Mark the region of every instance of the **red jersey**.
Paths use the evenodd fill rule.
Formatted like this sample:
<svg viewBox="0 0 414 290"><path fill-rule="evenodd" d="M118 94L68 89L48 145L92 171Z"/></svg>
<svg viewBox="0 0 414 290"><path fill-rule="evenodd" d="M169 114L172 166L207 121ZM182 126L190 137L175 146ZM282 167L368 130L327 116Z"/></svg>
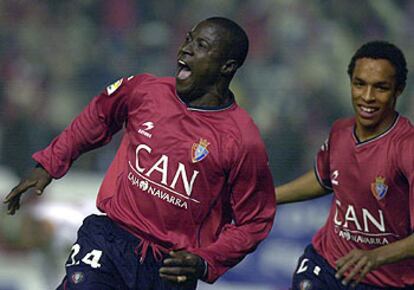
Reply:
<svg viewBox="0 0 414 290"><path fill-rule="evenodd" d="M45 149L34 154L33 158L38 162L55 178L60 178L67 172L71 164L81 153L105 144L111 140L111 136L125 126L125 132L116 155L105 176L97 198L97 207L134 235L148 242L155 248L167 250L185 249L202 257L209 264L206 281L212 282L256 247L270 233L275 213L275 199L273 182L264 145L257 128L248 114L235 103L225 107L206 109L186 106L176 94L174 77L160 78L144 74L119 80L93 99L83 112Z"/></svg>
<svg viewBox="0 0 414 290"><path fill-rule="evenodd" d="M313 238L313 244L318 253L323 256L334 268L335 261L349 253L354 248L366 250L373 249L406 238L414 232L414 128L408 119L398 116L392 126L385 132L379 136L363 142L359 142L355 134L355 119L340 120L335 123L330 133L329 139L321 148L317 156L316 167L316 173L321 184L328 189L333 190L334 196L328 219L326 223ZM385 265L367 274L363 282L382 287L403 287L409 285L414 285L414 259L408 259L397 263Z"/></svg>

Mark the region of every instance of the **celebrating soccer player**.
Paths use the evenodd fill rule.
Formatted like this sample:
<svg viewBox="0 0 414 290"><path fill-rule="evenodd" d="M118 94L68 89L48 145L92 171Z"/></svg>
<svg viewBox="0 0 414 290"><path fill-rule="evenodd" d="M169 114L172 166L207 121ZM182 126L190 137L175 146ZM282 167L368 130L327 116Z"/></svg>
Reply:
<svg viewBox="0 0 414 290"><path fill-rule="evenodd" d="M402 116L395 110L397 99L403 91L406 83L407 70L405 57L399 48L390 43L382 41L373 41L365 44L356 51L348 66L351 88L352 100L355 116L351 118L338 120L332 127L329 137L318 152L314 169L291 182L276 188L277 200L279 204L299 201L318 197L333 192L333 201L326 224L318 231L300 259L293 280L293 289L349 289L350 284L359 289L413 289L414 283L414 165L414 128L408 119Z"/></svg>
<svg viewBox="0 0 414 290"><path fill-rule="evenodd" d="M66 275L58 289L104 290L109 289L195 289L198 278L211 283L227 270L238 263L266 237L271 229L275 213L274 187L265 148L257 128L246 112L238 106L229 85L238 68L244 63L248 49L248 37L238 24L226 18L214 17L201 22L188 32L177 54L177 72L175 77L157 77L146 73L121 79L106 88L100 95L96 96L73 122L43 150L34 154L33 158L38 164L26 178L5 197L9 212L13 215L20 206L20 195L33 187L40 195L51 180L63 177L80 154L108 143L113 135L124 126L124 133L120 147L106 174L97 197L97 206L105 215L91 215L85 219L66 264Z"/></svg>

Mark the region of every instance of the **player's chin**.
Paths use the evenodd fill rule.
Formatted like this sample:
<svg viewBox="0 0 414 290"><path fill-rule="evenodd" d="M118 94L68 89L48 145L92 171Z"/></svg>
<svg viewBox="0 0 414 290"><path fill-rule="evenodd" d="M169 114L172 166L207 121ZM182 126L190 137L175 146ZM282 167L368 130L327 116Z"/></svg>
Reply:
<svg viewBox="0 0 414 290"><path fill-rule="evenodd" d="M359 116L358 119L360 126L368 130L372 130L375 129L378 124L378 120L375 118L366 118Z"/></svg>
<svg viewBox="0 0 414 290"><path fill-rule="evenodd" d="M183 83L181 84L177 83L176 87L176 91L179 97L186 103L187 103L191 102L193 93L193 87L191 83Z"/></svg>

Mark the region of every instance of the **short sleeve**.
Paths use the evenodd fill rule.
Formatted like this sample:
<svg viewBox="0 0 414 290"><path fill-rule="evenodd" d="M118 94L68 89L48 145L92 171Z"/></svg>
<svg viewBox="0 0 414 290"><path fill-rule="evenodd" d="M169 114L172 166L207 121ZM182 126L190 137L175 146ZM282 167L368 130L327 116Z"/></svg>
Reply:
<svg viewBox="0 0 414 290"><path fill-rule="evenodd" d="M328 190L332 190L332 185L330 179L330 162L329 164L330 156L330 137L325 140L325 141L321 146L316 156L315 164L314 166L315 174L318 180L322 187Z"/></svg>

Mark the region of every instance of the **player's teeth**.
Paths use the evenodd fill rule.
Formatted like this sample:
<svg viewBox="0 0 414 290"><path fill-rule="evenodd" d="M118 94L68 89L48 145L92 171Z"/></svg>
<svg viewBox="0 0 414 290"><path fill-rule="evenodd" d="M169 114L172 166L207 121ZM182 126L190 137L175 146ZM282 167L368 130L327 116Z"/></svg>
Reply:
<svg viewBox="0 0 414 290"><path fill-rule="evenodd" d="M369 113L374 112L374 109L372 108L361 107L362 110Z"/></svg>

